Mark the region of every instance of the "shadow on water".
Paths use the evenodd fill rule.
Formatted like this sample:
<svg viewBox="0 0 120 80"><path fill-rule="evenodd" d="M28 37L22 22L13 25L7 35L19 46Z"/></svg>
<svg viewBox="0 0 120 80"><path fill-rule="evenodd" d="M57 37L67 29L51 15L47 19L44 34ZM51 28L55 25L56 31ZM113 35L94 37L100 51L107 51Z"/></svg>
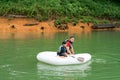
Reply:
<svg viewBox="0 0 120 80"><path fill-rule="evenodd" d="M86 77L90 74L91 68L90 63L91 65L91 61L88 62L82 65L76 65L62 66L57 66L46 64L39 62L37 64L37 70L39 78L41 78L45 79L47 75L47 77L52 77L67 78L73 78L74 80L75 76L79 77L77 76L82 77Z"/></svg>

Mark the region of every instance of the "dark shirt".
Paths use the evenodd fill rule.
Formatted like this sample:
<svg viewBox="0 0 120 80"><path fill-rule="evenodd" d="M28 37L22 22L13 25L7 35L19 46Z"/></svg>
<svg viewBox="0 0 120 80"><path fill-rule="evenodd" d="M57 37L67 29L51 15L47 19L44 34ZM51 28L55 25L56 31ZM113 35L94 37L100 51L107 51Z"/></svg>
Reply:
<svg viewBox="0 0 120 80"><path fill-rule="evenodd" d="M66 52L66 49L62 44L59 48L59 52L58 50L57 55L62 56L64 56Z"/></svg>
<svg viewBox="0 0 120 80"><path fill-rule="evenodd" d="M61 53L65 53L66 52L66 48L63 46L62 45L60 52Z"/></svg>

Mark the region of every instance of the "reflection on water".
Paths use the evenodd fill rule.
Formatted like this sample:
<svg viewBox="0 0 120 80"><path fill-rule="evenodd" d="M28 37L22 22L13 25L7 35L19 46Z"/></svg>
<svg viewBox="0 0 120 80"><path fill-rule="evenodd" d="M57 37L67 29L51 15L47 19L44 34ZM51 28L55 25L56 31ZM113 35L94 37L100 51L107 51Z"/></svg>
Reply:
<svg viewBox="0 0 120 80"><path fill-rule="evenodd" d="M40 31L36 32L38 31L34 32L32 32L26 31L28 32L23 31L25 32L0 32L0 39L12 39L10 38L15 39L23 39L36 38L44 38L42 37L50 39L52 38L53 39L54 38L56 34L61 33L67 33L69 36L74 35L78 36L82 35L86 35L84 36L89 37L91 35L91 31L60 31L62 32L58 31L46 31L38 32Z"/></svg>
<svg viewBox="0 0 120 80"><path fill-rule="evenodd" d="M38 76L44 78L47 76L52 76L55 77L53 76L65 77L63 78L69 77L74 78L76 76L82 77L86 77L90 74L91 66L90 67L91 61L90 61L86 63L81 65L76 65L62 66L58 66L50 65L38 62L37 64L37 68Z"/></svg>
<svg viewBox="0 0 120 80"><path fill-rule="evenodd" d="M0 39L12 39L10 38L15 39L27 39L31 38L29 39L34 38L38 38L43 37L50 38L54 37L55 33L56 32L17 32L19 33L15 32L9 32L7 33L0 33Z"/></svg>

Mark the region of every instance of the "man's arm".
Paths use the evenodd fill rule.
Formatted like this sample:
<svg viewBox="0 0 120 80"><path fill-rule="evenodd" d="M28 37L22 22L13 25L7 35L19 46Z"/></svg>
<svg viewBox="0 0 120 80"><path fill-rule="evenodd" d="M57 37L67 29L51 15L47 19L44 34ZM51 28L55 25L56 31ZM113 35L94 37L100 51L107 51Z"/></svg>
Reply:
<svg viewBox="0 0 120 80"><path fill-rule="evenodd" d="M74 54L74 48L72 46L71 51L71 53Z"/></svg>
<svg viewBox="0 0 120 80"><path fill-rule="evenodd" d="M69 51L69 47L66 47L67 51L68 54L72 54L70 50Z"/></svg>

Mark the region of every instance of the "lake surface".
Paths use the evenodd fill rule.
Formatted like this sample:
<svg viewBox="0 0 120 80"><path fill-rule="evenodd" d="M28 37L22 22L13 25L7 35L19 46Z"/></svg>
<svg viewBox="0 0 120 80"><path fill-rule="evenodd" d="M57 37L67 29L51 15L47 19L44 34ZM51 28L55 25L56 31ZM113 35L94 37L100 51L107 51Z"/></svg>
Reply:
<svg viewBox="0 0 120 80"><path fill-rule="evenodd" d="M92 60L86 64L80 65L60 66L56 66L47 64L40 62L36 59L36 56L39 52L44 51L56 51L63 40L67 39L71 34L67 32L63 32L45 33L44 32L38 33L37 32L31 33L0 33L0 80L120 80L120 31L94 31L86 33L86 32L75 33L75 41L73 46L74 46L76 54L77 53L84 53L86 52L91 54L92 56Z"/></svg>

